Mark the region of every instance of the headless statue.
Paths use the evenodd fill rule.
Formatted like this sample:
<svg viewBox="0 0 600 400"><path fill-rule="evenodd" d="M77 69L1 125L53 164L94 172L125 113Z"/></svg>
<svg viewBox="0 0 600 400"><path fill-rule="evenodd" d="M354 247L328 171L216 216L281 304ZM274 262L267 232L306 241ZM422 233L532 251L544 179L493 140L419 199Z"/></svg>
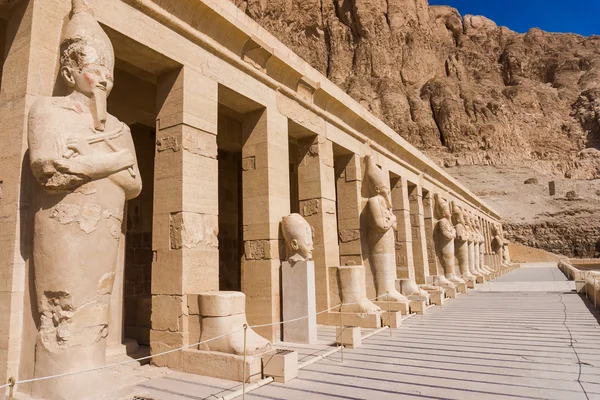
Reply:
<svg viewBox="0 0 600 400"><path fill-rule="evenodd" d="M31 169L39 185L35 198L36 205L33 242L33 256L37 302L40 318L35 353L34 377L40 377L99 367L105 364L106 340L108 334L109 306L115 275L125 200L137 197L142 187L130 129L106 111L106 102L113 85L114 52L110 41L83 0L73 0L73 14L63 34L60 52L60 75L69 88L68 96L40 98L33 104L29 114L28 135ZM91 398L103 383L100 372L84 376L70 376L33 383L32 392L36 396L53 400Z"/></svg>

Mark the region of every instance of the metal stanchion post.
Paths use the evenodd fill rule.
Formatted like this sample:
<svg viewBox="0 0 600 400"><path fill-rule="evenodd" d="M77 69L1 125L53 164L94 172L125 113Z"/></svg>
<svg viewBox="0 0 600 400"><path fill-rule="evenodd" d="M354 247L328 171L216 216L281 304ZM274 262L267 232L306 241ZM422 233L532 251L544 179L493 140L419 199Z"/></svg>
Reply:
<svg viewBox="0 0 600 400"><path fill-rule="evenodd" d="M595 275L594 278L594 307L598 307L598 304L596 302L596 295L598 292L596 290L596 283L597 281Z"/></svg>
<svg viewBox="0 0 600 400"><path fill-rule="evenodd" d="M246 375L245 377L246 371L246 363L247 343L247 333L248 325L246 324L245 323L243 327L244 331L244 344L243 365L243 385L242 398L245 399L245 391Z"/></svg>
<svg viewBox="0 0 600 400"><path fill-rule="evenodd" d="M391 316L390 311L390 298L389 291L387 291L387 304L388 312L387 319L389 331L389 335L391 339L392 336L392 327L390 321Z"/></svg>
<svg viewBox="0 0 600 400"><path fill-rule="evenodd" d="M9 385L9 395L8 399L11 400L13 400L14 393L14 389L16 382L15 378L14 377L10 377L8 380Z"/></svg>
<svg viewBox="0 0 600 400"><path fill-rule="evenodd" d="M340 304L340 313L339 311L340 319L340 342L341 350L340 348L341 357L341 361L343 364L344 360L343 349L344 349L343 338L343 330L344 330L342 322L342 304Z"/></svg>

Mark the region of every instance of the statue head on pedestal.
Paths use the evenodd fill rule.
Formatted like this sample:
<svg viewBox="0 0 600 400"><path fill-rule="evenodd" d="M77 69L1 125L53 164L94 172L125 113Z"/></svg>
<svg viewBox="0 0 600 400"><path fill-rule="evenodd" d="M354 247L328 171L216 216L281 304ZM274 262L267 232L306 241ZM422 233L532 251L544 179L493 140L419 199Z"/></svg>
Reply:
<svg viewBox="0 0 600 400"><path fill-rule="evenodd" d="M71 18L64 31L61 39L60 54L60 74L69 88L70 95L74 95L82 99L84 104L88 104L94 121L94 128L99 131L104 131L107 117L107 110L106 103L113 86L113 74L115 59L113 47L107 35L95 19L92 10L85 0L72 0L72 11Z"/></svg>
<svg viewBox="0 0 600 400"><path fill-rule="evenodd" d="M444 219L450 219L452 215L450 211L450 207L447 201L441 197L440 193L434 193L435 207L435 218L439 220Z"/></svg>
<svg viewBox="0 0 600 400"><path fill-rule="evenodd" d="M365 177L369 185L370 191L376 195L374 196L380 196L384 199L387 206L391 209L391 193L389 179L381 168L377 166L371 155L367 155L365 158L365 164L366 168Z"/></svg>
<svg viewBox="0 0 600 400"><path fill-rule="evenodd" d="M283 234L286 244L288 260L291 262L306 261L312 260L312 253L314 248L313 243L313 232L311 227L305 219L300 214L294 213L283 218L282 223L282 228Z"/></svg>

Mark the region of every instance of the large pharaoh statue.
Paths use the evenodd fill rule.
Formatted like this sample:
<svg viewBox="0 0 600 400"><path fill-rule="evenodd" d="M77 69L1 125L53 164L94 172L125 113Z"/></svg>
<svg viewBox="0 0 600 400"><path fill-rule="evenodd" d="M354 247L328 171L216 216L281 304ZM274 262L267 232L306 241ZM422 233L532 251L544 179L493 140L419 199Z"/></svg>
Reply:
<svg viewBox="0 0 600 400"><path fill-rule="evenodd" d="M69 88L68 96L39 98L33 105L29 114L28 134L31 169L41 187L36 194L33 252L37 305L40 317L35 353L35 378L98 367L105 364L105 352L109 318L109 304L114 281L125 200L136 198L142 186L130 129L107 112L106 102L113 85L114 52L109 39L96 20L84 0L74 0L71 18L64 30L60 51L60 75ZM107 385L99 371L85 376L71 376L36 382L32 389L35 396L54 400L93 398L101 385Z"/></svg>
<svg viewBox="0 0 600 400"><path fill-rule="evenodd" d="M476 243L478 241L478 237L473 227L471 218L468 211L463 211L464 215L465 226L468 236L469 262L469 268L472 274L479 277L484 275L479 271L478 267L478 263L479 253L475 251Z"/></svg>
<svg viewBox="0 0 600 400"><path fill-rule="evenodd" d="M492 229L492 233L493 237L491 244L492 246L492 250L496 255L500 256L500 263L504 263L503 251L504 249L504 241L501 235L499 226L498 225L494 225Z"/></svg>
<svg viewBox="0 0 600 400"><path fill-rule="evenodd" d="M434 194L436 219L438 220L433 233L435 246L436 255L444 270L445 278L450 282L459 284L465 282L461 278L457 277L455 271L455 246L454 242L456 237L456 230L452 223L449 205L438 193Z"/></svg>
<svg viewBox="0 0 600 400"><path fill-rule="evenodd" d="M478 234L479 238L479 265L480 269L487 274L493 274L494 272L489 266L485 265L485 237L483 233L482 226L479 218L475 217L475 228Z"/></svg>
<svg viewBox="0 0 600 400"><path fill-rule="evenodd" d="M479 249L480 243L480 236L477 230L474 216L470 213L467 213L467 219L466 217L467 224L471 231L473 243L473 248L474 252L473 257L473 267L476 273L484 276L488 274L481 270L480 265L480 253Z"/></svg>
<svg viewBox="0 0 600 400"><path fill-rule="evenodd" d="M476 277L471 273L469 265L469 249L468 245L469 237L469 233L466 228L465 224L464 215L461 209L453 202L451 203L452 209L452 219L456 232L456 237L454 242L455 246L455 254L460 270L461 278L467 281L475 281Z"/></svg>
<svg viewBox="0 0 600 400"><path fill-rule="evenodd" d="M380 301L388 300L396 302L410 302L407 298L398 291L395 286L397 277L396 268L395 245L395 230L397 226L396 217L392 210L390 186L389 180L376 164L371 156L367 154L365 158L366 170L366 177L372 191L372 197L369 198L367 206L367 225L371 266L375 280L376 293Z"/></svg>

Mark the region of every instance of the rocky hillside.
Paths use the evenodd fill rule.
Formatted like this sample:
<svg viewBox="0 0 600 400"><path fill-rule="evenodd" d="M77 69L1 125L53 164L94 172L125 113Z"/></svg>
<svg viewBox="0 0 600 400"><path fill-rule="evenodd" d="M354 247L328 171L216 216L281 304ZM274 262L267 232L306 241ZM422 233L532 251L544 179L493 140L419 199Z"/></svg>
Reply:
<svg viewBox="0 0 600 400"><path fill-rule="evenodd" d="M452 173L455 167L474 165L493 167L492 174L509 167L525 167L535 174L553 179L600 179L600 37L585 37L569 34L552 34L534 28L525 34L518 34L482 16L461 16L453 7L429 6L425 0L233 0L244 11L414 145ZM514 239L549 249L545 244L563 235L555 227L544 233L532 228L532 224L505 214L508 224L518 227ZM576 251L579 256L593 256L595 246L591 242ZM559 246L564 254L572 255L576 249L566 242ZM546 216L543 221L562 226L561 217ZM600 236L600 220L589 234Z"/></svg>

